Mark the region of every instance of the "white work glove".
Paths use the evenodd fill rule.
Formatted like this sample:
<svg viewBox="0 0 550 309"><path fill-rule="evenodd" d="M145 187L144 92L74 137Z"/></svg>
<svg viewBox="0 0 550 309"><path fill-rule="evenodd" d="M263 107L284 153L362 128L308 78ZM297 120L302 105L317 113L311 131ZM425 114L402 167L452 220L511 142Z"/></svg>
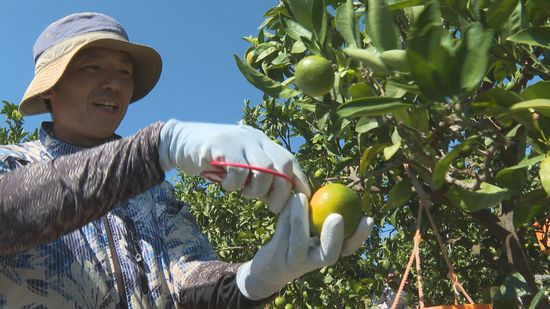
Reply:
<svg viewBox="0 0 550 309"><path fill-rule="evenodd" d="M342 216L338 214L332 214L328 216L323 225L320 238L310 236L308 208L308 201L306 196L302 194L294 194L289 200L283 211L279 216L275 232L270 242L266 245L260 248L252 260L245 263L239 267L236 278L238 288L248 299L255 300L262 299L274 294L291 281L307 273L319 268L334 264L340 257L349 255L359 248L369 236L373 226L373 218L363 217L360 221L353 235L344 240L344 224Z"/></svg>
<svg viewBox="0 0 550 309"><path fill-rule="evenodd" d="M251 165L274 170L286 174L294 180L295 184L294 190L310 196L311 192L306 177L294 156L288 151L268 138L263 132L246 125L228 125L201 123L188 123L172 119L165 123L160 133L159 148L159 158L161 166L165 172L176 167L188 175L195 176L200 175L220 183L225 190L232 191L242 189L245 198L258 198L266 202L272 212L277 213L281 211L292 191L292 185L288 180L265 173L242 168L213 166L209 163L213 160Z"/></svg>

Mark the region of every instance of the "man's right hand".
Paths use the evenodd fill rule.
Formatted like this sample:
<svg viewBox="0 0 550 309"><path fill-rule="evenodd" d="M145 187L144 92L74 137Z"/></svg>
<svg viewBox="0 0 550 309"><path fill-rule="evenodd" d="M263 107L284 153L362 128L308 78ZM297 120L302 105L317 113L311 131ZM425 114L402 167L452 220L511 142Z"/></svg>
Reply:
<svg viewBox="0 0 550 309"><path fill-rule="evenodd" d="M296 159L290 152L267 137L263 132L246 125L228 125L201 123L191 123L169 120L161 130L159 145L159 154L160 164L164 171L177 167L186 174L195 176L200 175L219 182L225 190L233 191L242 189L245 197L250 198L259 198L268 204L271 211L278 214L283 208L293 189L289 181L263 172L252 171L242 168L213 166L209 163L213 160L250 165L274 170L287 175L293 179L295 183L294 191L304 194L309 197L311 193L306 177Z"/></svg>

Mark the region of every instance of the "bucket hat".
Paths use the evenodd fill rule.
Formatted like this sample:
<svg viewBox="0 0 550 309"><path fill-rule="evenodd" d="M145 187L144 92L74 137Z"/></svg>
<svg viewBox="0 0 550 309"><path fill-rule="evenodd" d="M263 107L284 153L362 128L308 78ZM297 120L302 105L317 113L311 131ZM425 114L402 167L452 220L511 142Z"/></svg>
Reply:
<svg viewBox="0 0 550 309"><path fill-rule="evenodd" d="M82 49L94 47L108 48L125 52L130 56L134 67L134 91L130 103L137 101L151 91L159 79L162 68L162 61L160 55L151 47L130 42L127 34L123 27L114 19L101 13L86 12L72 14L50 24L41 34L36 41L33 50L35 69L34 77L27 89L19 105L19 110L22 115L33 115L48 112L46 104L40 95L54 86L62 76L73 57Z"/></svg>

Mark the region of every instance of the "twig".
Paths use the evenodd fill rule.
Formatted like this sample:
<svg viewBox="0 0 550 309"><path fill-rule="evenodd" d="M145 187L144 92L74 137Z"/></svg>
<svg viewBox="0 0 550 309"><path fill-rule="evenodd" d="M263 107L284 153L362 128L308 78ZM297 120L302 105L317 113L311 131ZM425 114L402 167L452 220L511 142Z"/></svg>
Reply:
<svg viewBox="0 0 550 309"><path fill-rule="evenodd" d="M414 187L419 196L421 205L424 210L431 225L439 246L443 255L444 259L451 274L456 280L453 284L458 284L459 287L468 301L473 305L473 301L466 291L462 287L458 281L458 279L455 274L452 264L448 256L442 240L442 238L432 217L430 209L432 205L431 199L428 193L424 189L422 185L412 170L407 166L409 165L404 165L407 174L411 180Z"/></svg>
<svg viewBox="0 0 550 309"><path fill-rule="evenodd" d="M422 281L421 269L420 260L419 249L418 247L415 251L416 270L417 272L417 282L418 288L419 304L420 308L424 308L424 297ZM421 209L421 207L418 208Z"/></svg>
<svg viewBox="0 0 550 309"><path fill-rule="evenodd" d="M455 179L448 175L446 175L445 178L446 182L453 184L465 190L469 190L470 191L474 190L475 186L475 183L467 183L467 182Z"/></svg>
<svg viewBox="0 0 550 309"><path fill-rule="evenodd" d="M391 307L391 309L395 309L398 303L402 293L405 284L409 275L412 264L415 259L417 260L417 272L418 276L416 280L420 280L420 263L419 252L419 246L421 239L421 234L420 232L422 220L422 207L419 207L417 216L416 225L416 231L413 240L413 248L399 287ZM420 281L419 281L419 303L421 308L425 307L424 306L423 297L422 286ZM403 166L408 170L408 164L404 163Z"/></svg>

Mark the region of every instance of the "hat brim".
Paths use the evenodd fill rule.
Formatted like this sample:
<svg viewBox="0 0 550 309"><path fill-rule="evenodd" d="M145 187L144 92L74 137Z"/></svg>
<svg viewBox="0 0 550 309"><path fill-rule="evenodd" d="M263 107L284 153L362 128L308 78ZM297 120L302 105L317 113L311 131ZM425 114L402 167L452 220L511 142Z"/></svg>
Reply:
<svg viewBox="0 0 550 309"><path fill-rule="evenodd" d="M150 92L159 80L162 69L162 61L160 55L151 47L111 38L103 38L82 44L76 47L66 54L54 60L37 72L27 89L19 106L19 110L22 115L34 115L48 112L46 104L41 95L53 87L60 79L71 61L78 52L86 48L99 47L107 48L126 52L130 57L133 63L134 69L134 91L130 104L142 98Z"/></svg>

